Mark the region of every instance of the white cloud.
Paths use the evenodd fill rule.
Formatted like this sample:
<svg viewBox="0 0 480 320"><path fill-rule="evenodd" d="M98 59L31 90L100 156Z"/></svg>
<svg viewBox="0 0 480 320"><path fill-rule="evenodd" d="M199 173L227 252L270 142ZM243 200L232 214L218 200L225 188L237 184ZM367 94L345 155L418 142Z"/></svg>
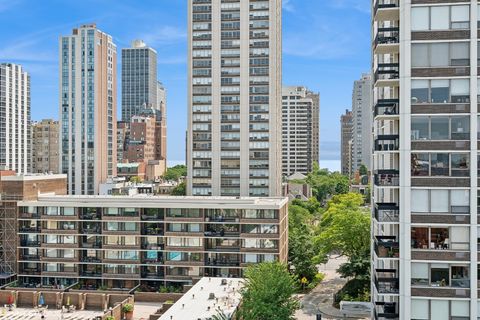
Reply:
<svg viewBox="0 0 480 320"><path fill-rule="evenodd" d="M171 44L178 43L184 41L187 37L187 33L185 29L173 26L162 26L148 33L143 34L140 38L146 42L150 46L154 47L167 44Z"/></svg>
<svg viewBox="0 0 480 320"><path fill-rule="evenodd" d="M283 8L285 11L294 12L295 10L295 8L292 2L294 1L292 0L283 0Z"/></svg>

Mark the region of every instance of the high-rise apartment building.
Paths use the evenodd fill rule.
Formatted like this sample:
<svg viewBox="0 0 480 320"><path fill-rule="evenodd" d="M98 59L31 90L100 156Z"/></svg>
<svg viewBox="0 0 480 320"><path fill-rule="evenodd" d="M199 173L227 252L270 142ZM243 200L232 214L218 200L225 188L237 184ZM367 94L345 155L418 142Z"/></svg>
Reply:
<svg viewBox="0 0 480 320"><path fill-rule="evenodd" d="M60 172L68 175L68 190L70 194L98 194L99 183L106 181L108 177L116 176L117 149L116 144L116 90L116 69L117 59L116 48L111 36L97 29L95 24L74 28L72 35L60 37L60 129Z"/></svg>
<svg viewBox="0 0 480 320"><path fill-rule="evenodd" d="M281 156L281 68L282 64L281 41L282 37L281 20L282 5L280 0L258 1L248 1L188 0L189 20L189 93L188 102L189 108L187 145L188 165L187 193L191 195L276 196L281 194L281 175L282 171Z"/></svg>
<svg viewBox="0 0 480 320"><path fill-rule="evenodd" d="M55 196L41 195L36 199L27 199L19 204L17 229L18 257L17 280L20 287L35 287L57 285L69 286L78 283L81 289L132 289L138 287L145 292L156 292L165 287L187 285L203 277L242 277L247 266L261 262L278 261L286 264L288 252L288 198L246 198L152 197L147 195L127 196Z"/></svg>
<svg viewBox="0 0 480 320"><path fill-rule="evenodd" d="M157 79L157 54L155 50L149 47L141 40L136 40L132 42L132 47L122 49L122 121L130 122L132 117L138 114L139 110L147 106L156 108L160 108L157 101L158 91L162 91L159 87Z"/></svg>
<svg viewBox="0 0 480 320"><path fill-rule="evenodd" d="M58 122L50 119L46 119L39 122L32 123L31 130L31 143L32 147L31 156L32 154L31 163L31 173L59 173L59 127Z"/></svg>
<svg viewBox="0 0 480 320"><path fill-rule="evenodd" d="M351 111L347 110L346 109L345 114L341 115L340 123L341 125L341 173L350 176L352 173L352 150L353 128L353 115Z"/></svg>
<svg viewBox="0 0 480 320"><path fill-rule="evenodd" d="M320 98L318 93L314 93L303 87L291 86L293 87L284 87L282 91L282 156L283 176L288 177L295 173L307 174L312 171L315 163L319 164L319 110Z"/></svg>
<svg viewBox="0 0 480 320"><path fill-rule="evenodd" d="M355 81L352 96L353 135L352 148L352 170L353 174L358 171L361 165L365 165L368 169L371 169L372 145L372 127L373 115L371 103L372 90L371 75L369 74L363 74L361 79Z"/></svg>
<svg viewBox="0 0 480 320"><path fill-rule="evenodd" d="M15 171L18 173L27 173L30 169L31 164L30 159L31 146L30 109L31 105L30 96L30 75L19 65L8 63L0 63L0 166L6 169Z"/></svg>
<svg viewBox="0 0 480 320"><path fill-rule="evenodd" d="M372 3L373 15L374 133L374 149L373 166L374 170L372 240L372 295L376 319L476 319L480 318L478 294L478 197L478 84L478 37L477 33L479 5L477 1L457 1L425 0L405 1L379 0Z"/></svg>

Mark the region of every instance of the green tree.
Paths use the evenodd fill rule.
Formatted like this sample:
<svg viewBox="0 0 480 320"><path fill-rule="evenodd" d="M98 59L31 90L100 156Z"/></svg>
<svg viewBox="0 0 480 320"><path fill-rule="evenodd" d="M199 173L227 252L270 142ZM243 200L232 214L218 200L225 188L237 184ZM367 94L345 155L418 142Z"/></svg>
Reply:
<svg viewBox="0 0 480 320"><path fill-rule="evenodd" d="M163 177L166 180L174 181L178 181L181 177L185 177L187 174L187 167L184 165L178 165L167 169Z"/></svg>
<svg viewBox="0 0 480 320"><path fill-rule="evenodd" d="M179 184L171 191L171 195L176 196L185 196L186 194L186 186L185 182L183 182Z"/></svg>
<svg viewBox="0 0 480 320"><path fill-rule="evenodd" d="M368 174L368 170L366 166L364 164L360 164L362 165L359 168L359 173L362 177L363 176Z"/></svg>
<svg viewBox="0 0 480 320"><path fill-rule="evenodd" d="M318 273L315 261L316 253L313 241L313 216L308 210L303 207L296 205L289 205L289 261L294 270L294 273L299 281L304 277L310 282L314 282Z"/></svg>
<svg viewBox="0 0 480 320"><path fill-rule="evenodd" d="M343 175L338 172L331 172L326 169L319 169L318 165L315 165L314 170L308 174L306 181L312 188L312 190L315 196L320 203L324 203L329 198L337 194L344 194L349 192L349 178Z"/></svg>
<svg viewBox="0 0 480 320"><path fill-rule="evenodd" d="M370 214L368 209L363 207L364 201L362 194L352 193L334 196L328 203L319 225L318 233L315 238L315 243L318 250L318 260L325 261L328 255L333 252L346 256L349 260L340 266L338 270L342 277L350 279L347 283L338 293L338 299L342 300L359 301L364 301L369 296L370 276Z"/></svg>
<svg viewBox="0 0 480 320"><path fill-rule="evenodd" d="M137 176L134 176L130 178L130 182L131 182L136 184L141 182L142 180L141 178Z"/></svg>
<svg viewBox="0 0 480 320"><path fill-rule="evenodd" d="M242 304L239 310L239 316L244 320L287 320L294 319L294 313L299 307L299 301L293 296L296 291L297 282L294 276L290 275L286 266L277 262L272 263L265 263L249 266L245 272L246 281L244 287L241 292L242 296Z"/></svg>
<svg viewBox="0 0 480 320"><path fill-rule="evenodd" d="M369 255L370 247L370 215L368 209L362 207L364 200L361 194L354 193L334 196L328 203L327 208L320 222L320 232L315 240L319 249L319 255L325 256L332 252L336 252L349 258L359 256L365 256Z"/></svg>

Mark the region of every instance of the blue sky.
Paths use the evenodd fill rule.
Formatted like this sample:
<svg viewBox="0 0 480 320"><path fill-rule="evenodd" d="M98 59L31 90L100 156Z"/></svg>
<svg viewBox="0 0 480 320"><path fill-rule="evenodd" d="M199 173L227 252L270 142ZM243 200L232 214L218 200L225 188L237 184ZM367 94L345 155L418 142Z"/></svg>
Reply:
<svg viewBox="0 0 480 320"><path fill-rule="evenodd" d="M47 118L58 119L58 36L71 34L72 28L84 23L96 22L99 29L112 35L118 48L128 47L133 39L142 39L158 51L158 76L168 90L168 156L171 161L184 161L186 117L186 80L187 75L186 64L187 33L186 8L187 0L0 0L0 62L10 62L22 64L31 75L32 83L32 120ZM370 0L283 0L283 84L288 85L304 85L321 94L321 144L320 148L322 165L338 170L340 142L339 116L346 108L350 108L353 81L370 68Z"/></svg>

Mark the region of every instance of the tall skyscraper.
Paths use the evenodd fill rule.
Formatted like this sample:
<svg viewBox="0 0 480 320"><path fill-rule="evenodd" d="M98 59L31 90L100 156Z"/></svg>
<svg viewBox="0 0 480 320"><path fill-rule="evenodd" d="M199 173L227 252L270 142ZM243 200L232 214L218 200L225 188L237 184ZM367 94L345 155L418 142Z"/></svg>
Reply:
<svg viewBox="0 0 480 320"><path fill-rule="evenodd" d="M341 122L341 173L350 176L352 173L352 150L353 128L353 117L352 112L347 109L344 115L341 115L340 124Z"/></svg>
<svg viewBox="0 0 480 320"><path fill-rule="evenodd" d="M19 65L7 63L0 63L0 164L4 169L16 171L18 173L27 173L31 167L30 159L31 145L30 134L30 75Z"/></svg>
<svg viewBox="0 0 480 320"><path fill-rule="evenodd" d="M289 176L297 172L304 174L311 172L315 163L319 164L319 110L320 98L318 93L313 93L306 88L293 86L294 87L284 87L282 93L282 156L283 176Z"/></svg>
<svg viewBox="0 0 480 320"><path fill-rule="evenodd" d="M139 110L147 106L149 107L160 108L157 101L158 90L157 77L157 54L155 50L149 47L141 40L136 40L132 42L132 47L122 49L122 121L129 122L133 116L138 115Z"/></svg>
<svg viewBox="0 0 480 320"><path fill-rule="evenodd" d="M32 135L31 142L32 148L32 159L31 157L32 166L31 173L59 173L59 122L50 119L46 119L39 122L34 122L31 127Z"/></svg>
<svg viewBox="0 0 480 320"><path fill-rule="evenodd" d="M111 36L97 29L95 24L74 28L72 35L60 37L60 126L61 130L60 151L60 172L68 175L68 190L70 194L98 194L98 185L109 177L116 176L116 142L116 94L117 90L116 79L116 65L117 61L116 46L113 42Z"/></svg>
<svg viewBox="0 0 480 320"><path fill-rule="evenodd" d="M372 241L372 295L377 319L478 319L480 315L478 295L478 236L478 135L478 42L477 27L479 6L477 1L445 1L439 0L393 1L381 0L372 2L373 16L374 132L374 170Z"/></svg>
<svg viewBox="0 0 480 320"><path fill-rule="evenodd" d="M281 0L257 1L248 1L188 0L189 18L189 91L188 104L189 108L187 144L188 168L187 193L192 195L259 196L275 196L281 194L281 76L282 57L281 48L282 31L281 26Z"/></svg>
<svg viewBox="0 0 480 320"><path fill-rule="evenodd" d="M369 169L371 169L372 146L372 126L373 116L371 102L372 91L371 74L363 74L361 79L355 81L352 96L353 135L352 148L352 169L353 173L359 170L360 166L364 165Z"/></svg>

